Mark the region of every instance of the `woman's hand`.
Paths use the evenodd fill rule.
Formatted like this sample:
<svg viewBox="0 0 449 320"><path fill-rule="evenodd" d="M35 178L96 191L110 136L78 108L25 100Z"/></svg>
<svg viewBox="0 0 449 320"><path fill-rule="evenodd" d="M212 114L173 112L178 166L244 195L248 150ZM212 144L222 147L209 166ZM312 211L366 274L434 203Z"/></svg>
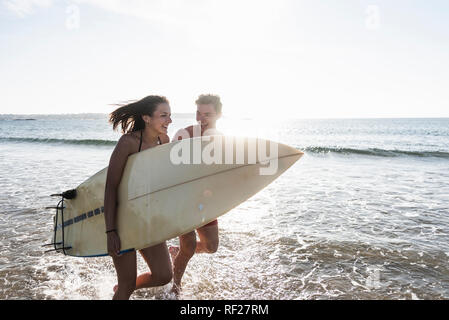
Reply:
<svg viewBox="0 0 449 320"><path fill-rule="evenodd" d="M107 235L107 244L108 254L111 256L120 256L120 251L121 245L120 238L116 230L112 232L108 232Z"/></svg>

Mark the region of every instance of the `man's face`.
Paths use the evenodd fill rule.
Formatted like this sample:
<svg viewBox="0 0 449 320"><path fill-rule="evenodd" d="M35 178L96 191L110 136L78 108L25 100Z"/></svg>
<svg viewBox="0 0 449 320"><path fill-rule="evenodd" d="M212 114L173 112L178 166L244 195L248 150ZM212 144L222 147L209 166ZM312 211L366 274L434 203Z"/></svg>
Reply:
<svg viewBox="0 0 449 320"><path fill-rule="evenodd" d="M196 120L201 123L202 130L206 130L211 128L215 128L216 122L220 116L215 110L215 108L213 104L198 104L197 107Z"/></svg>

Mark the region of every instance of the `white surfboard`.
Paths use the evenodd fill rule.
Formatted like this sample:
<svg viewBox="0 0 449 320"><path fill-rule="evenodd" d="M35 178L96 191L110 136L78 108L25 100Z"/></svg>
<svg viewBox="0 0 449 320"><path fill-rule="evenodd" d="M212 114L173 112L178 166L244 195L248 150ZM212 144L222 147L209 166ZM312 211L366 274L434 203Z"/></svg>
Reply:
<svg viewBox="0 0 449 320"><path fill-rule="evenodd" d="M130 156L125 167L118 193L117 229L120 236L122 252L140 249L154 245L194 230L212 221L248 199L269 184L298 160L304 154L295 148L263 139L238 137L211 136L182 140L148 149ZM104 196L107 168L104 168L81 184L76 189L76 197L72 199L64 199L54 218L55 222L53 240L55 249L63 251L67 255L81 257L91 257L107 255L107 245L104 215Z"/></svg>

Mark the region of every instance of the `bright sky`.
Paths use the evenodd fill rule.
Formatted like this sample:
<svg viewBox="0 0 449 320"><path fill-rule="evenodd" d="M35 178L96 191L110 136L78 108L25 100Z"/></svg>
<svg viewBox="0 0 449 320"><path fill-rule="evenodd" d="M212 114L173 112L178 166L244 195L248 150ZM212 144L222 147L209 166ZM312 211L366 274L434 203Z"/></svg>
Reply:
<svg viewBox="0 0 449 320"><path fill-rule="evenodd" d="M110 112L114 108L111 104L154 94L165 95L170 100L173 112L195 112L195 98L202 93L218 93L222 98L226 115L263 116L272 118L411 117L449 117L449 1L445 0L345 0L184 0L0 0L0 86L1 94L0 113L61 113Z"/></svg>

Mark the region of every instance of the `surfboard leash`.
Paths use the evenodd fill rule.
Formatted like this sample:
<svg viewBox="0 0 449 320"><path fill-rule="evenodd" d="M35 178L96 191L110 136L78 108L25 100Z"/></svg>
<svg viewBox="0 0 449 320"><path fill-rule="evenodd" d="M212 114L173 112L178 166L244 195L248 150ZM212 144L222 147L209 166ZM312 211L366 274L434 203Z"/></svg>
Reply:
<svg viewBox="0 0 449 320"><path fill-rule="evenodd" d="M58 203L56 207L47 207L44 209L56 209L56 214L54 220L54 232L53 243L43 245L43 247L50 246L54 246L54 249L48 250L43 253L62 250L64 255L67 255L66 251L73 247L66 247L64 241L65 237L64 236L64 207L65 209L64 203L64 199L72 199L76 197L76 189L72 189L59 194L53 194L50 196L57 196L62 198ZM56 242L57 237L58 223L58 209L61 213L61 232L62 238L61 242ZM57 245L62 245L58 249Z"/></svg>

